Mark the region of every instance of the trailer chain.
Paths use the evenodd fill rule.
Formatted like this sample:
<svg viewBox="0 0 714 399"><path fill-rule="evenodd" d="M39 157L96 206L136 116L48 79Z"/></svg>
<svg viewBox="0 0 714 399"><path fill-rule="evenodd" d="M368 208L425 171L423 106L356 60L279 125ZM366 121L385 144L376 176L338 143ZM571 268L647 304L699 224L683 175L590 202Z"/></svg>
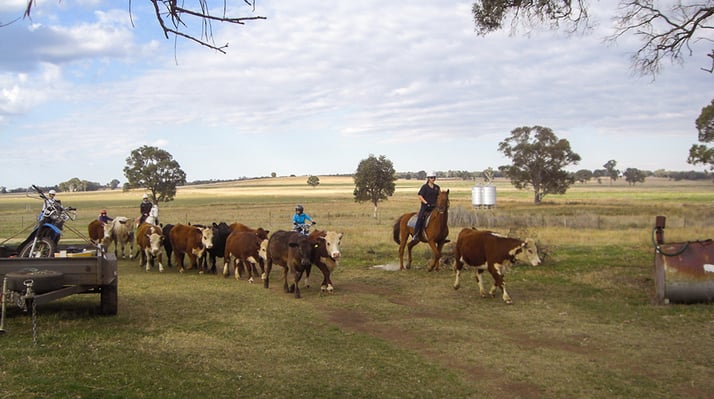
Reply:
<svg viewBox="0 0 714 399"><path fill-rule="evenodd" d="M32 289L34 282L35 281L31 279L26 279L23 283L26 287L26 291L23 302L25 305L23 310L27 311L27 304L28 298L31 303L32 319L32 333L33 345L37 346L37 317L36 302L34 299L34 293Z"/></svg>

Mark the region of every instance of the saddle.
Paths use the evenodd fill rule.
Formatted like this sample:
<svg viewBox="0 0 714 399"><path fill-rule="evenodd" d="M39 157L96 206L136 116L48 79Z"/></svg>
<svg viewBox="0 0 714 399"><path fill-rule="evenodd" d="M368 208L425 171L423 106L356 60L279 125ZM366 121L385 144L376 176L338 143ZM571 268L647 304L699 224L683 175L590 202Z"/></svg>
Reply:
<svg viewBox="0 0 714 399"><path fill-rule="evenodd" d="M418 215L418 213L416 213L408 220L407 225L408 226L412 228L415 228ZM426 230L426 225L427 227L432 213L432 211L426 211L424 215L425 220L423 226L423 230Z"/></svg>

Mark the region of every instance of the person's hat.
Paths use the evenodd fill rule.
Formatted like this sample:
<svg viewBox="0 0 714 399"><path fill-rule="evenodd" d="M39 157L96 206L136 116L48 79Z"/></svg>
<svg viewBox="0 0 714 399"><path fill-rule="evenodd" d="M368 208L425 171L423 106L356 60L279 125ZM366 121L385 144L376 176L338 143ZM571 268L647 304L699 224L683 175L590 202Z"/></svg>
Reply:
<svg viewBox="0 0 714 399"><path fill-rule="evenodd" d="M427 176L429 178L434 177L435 179L436 175L436 172L432 171L428 173Z"/></svg>
<svg viewBox="0 0 714 399"><path fill-rule="evenodd" d="M56 193L57 192L53 189L52 189L47 192L51 195L55 195Z"/></svg>
<svg viewBox="0 0 714 399"><path fill-rule="evenodd" d="M148 199L148 194L144 194L143 197L143 199Z"/></svg>

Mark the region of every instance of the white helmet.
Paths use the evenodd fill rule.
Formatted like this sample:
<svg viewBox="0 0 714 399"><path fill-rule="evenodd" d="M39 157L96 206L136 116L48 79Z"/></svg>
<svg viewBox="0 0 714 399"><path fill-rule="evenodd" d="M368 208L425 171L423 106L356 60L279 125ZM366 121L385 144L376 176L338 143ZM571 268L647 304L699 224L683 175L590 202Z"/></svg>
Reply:
<svg viewBox="0 0 714 399"><path fill-rule="evenodd" d="M48 194L52 195L56 195L56 191L54 189L50 189L52 190L49 190Z"/></svg>
<svg viewBox="0 0 714 399"><path fill-rule="evenodd" d="M143 199L148 199L148 197L149 199L148 194L144 194L143 197Z"/></svg>
<svg viewBox="0 0 714 399"><path fill-rule="evenodd" d="M430 177L436 177L436 172L434 171L430 171L427 175L428 179Z"/></svg>

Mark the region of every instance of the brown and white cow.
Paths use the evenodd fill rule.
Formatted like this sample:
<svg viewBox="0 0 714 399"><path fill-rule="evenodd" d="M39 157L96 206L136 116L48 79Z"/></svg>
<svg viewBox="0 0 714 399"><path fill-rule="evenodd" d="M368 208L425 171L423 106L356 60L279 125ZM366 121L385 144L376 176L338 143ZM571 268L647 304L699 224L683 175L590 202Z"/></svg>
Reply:
<svg viewBox="0 0 714 399"><path fill-rule="evenodd" d="M506 304L511 304L512 300L507 292L504 277L509 268L517 261L528 263L534 266L540 265L541 260L538 255L536 244L532 239L520 240L508 237L489 231L465 228L459 233L454 250L454 257L455 263L454 268L456 276L453 287L458 290L460 286L460 275L464 264L476 267L476 278L479 288L481 297L486 297L486 292L484 288L482 274L484 270L489 270L494 280L494 284L488 293L493 298L497 287L502 290L502 298Z"/></svg>
<svg viewBox="0 0 714 399"><path fill-rule="evenodd" d="M153 264L158 263L158 268L159 272L163 272L164 268L162 264L162 253L164 237L160 226L152 225L154 224L143 223L137 228L136 237L137 245L141 254L139 265L141 266L145 266L145 270L148 272Z"/></svg>
<svg viewBox="0 0 714 399"><path fill-rule="evenodd" d="M230 232L240 231L238 232L252 232L257 234L259 238L264 239L268 239L269 230L264 230L261 226L255 229L241 223L236 222L229 225Z"/></svg>
<svg viewBox="0 0 714 399"><path fill-rule="evenodd" d="M256 266L260 266L261 272L261 278L265 278L265 262L267 259L267 247L268 239L262 239L254 232L233 231L228 237L225 244L223 277L228 277L229 273L229 265L233 263L235 280L241 278L243 268L248 272L249 282L253 284L253 275L258 273Z"/></svg>
<svg viewBox="0 0 714 399"><path fill-rule="evenodd" d="M280 230L273 233L270 237L268 244L266 256L267 257L264 284L264 288L269 288L269 279L273 263L283 267L284 292L294 292L295 298L300 298L299 281L306 268L311 265L312 249L314 245L310 241L306 235L293 231L284 231Z"/></svg>
<svg viewBox="0 0 714 399"><path fill-rule="evenodd" d="M88 227L88 231L89 237L92 243L96 245L102 243L105 235L104 232L104 227L105 223L96 219L89 223Z"/></svg>
<svg viewBox="0 0 714 399"><path fill-rule="evenodd" d="M197 259L203 255L205 250L212 247L213 235L213 231L211 227L199 227L182 224L175 224L169 233L169 238L173 252L175 262L180 273L184 271L183 265L184 255L188 255L190 262L189 269L194 267L198 268Z"/></svg>
<svg viewBox="0 0 714 399"><path fill-rule="evenodd" d="M111 222L104 225L104 241L108 249L109 245L113 242L115 246L115 256L119 259L119 246L121 246L121 257L125 259L125 250L128 244L130 247L129 259L132 259L134 255L134 225L132 219L122 216L116 216Z"/></svg>
<svg viewBox="0 0 714 399"><path fill-rule="evenodd" d="M308 237L313 245L311 257L311 263L317 266L321 271L323 275L323 280L321 284L321 292L333 293L334 287L331 278L331 274L337 266L341 256L340 245L343 234L333 231L327 231L313 230ZM305 287L309 287L309 279L311 266L308 266L305 271Z"/></svg>

